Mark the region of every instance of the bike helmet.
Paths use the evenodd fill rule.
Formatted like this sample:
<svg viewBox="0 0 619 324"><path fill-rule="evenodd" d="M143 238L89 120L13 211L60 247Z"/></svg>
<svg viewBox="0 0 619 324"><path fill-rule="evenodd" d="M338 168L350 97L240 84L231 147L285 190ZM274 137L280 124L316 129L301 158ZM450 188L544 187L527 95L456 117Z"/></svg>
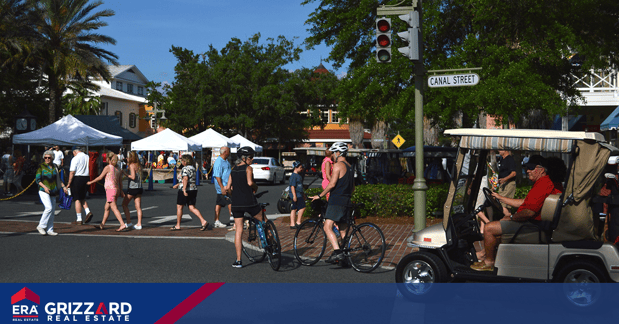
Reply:
<svg viewBox="0 0 619 324"><path fill-rule="evenodd" d="M253 156L255 153L254 149L248 146L243 146L245 147L242 147L237 150L237 154L240 156Z"/></svg>
<svg viewBox="0 0 619 324"><path fill-rule="evenodd" d="M293 169L295 169L300 166L304 166L303 165L300 161L295 161L294 163L293 161L292 167L293 165Z"/></svg>
<svg viewBox="0 0 619 324"><path fill-rule="evenodd" d="M346 154L348 150L348 146L346 143L342 142L335 142L329 149L329 151L334 152L339 152L343 155L347 155Z"/></svg>

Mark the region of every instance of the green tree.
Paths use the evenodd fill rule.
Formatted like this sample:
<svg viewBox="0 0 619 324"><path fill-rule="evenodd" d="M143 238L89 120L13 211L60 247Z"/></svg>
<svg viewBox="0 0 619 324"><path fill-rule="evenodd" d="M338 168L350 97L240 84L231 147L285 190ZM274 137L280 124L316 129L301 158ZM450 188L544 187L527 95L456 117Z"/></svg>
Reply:
<svg viewBox="0 0 619 324"><path fill-rule="evenodd" d="M91 3L87 0L41 0L35 2L36 9L35 26L34 51L36 66L40 68L46 80L49 93L49 123L54 122L61 109L60 105L62 96L67 87L69 82L76 80L85 80L89 77L102 78L107 81L111 77L103 60L116 64L117 56L111 52L101 48L98 44L115 44L115 39L95 32L108 24L103 19L114 15L113 10L106 10L96 11L103 1L95 1Z"/></svg>
<svg viewBox="0 0 619 324"><path fill-rule="evenodd" d="M190 50L172 46L171 52L177 57L178 62L175 68L175 80L169 90L170 127L187 130L191 133L197 133L211 126L225 134L232 135L237 133L262 143L268 140L282 142L299 140L307 136L302 129L317 123L319 106L335 102L329 96L337 78L332 75L317 75L307 68L290 72L283 67L299 58L300 50L293 42L281 36L276 39L267 39L266 45L260 42L260 33L245 41L234 38L220 51L211 46L205 54L195 54ZM309 110L310 114L298 114Z"/></svg>
<svg viewBox="0 0 619 324"><path fill-rule="evenodd" d="M424 98L424 113L440 126L449 127L457 125L470 126L477 120L480 112L501 116L507 121L519 123L535 109L547 116L563 112L580 98L571 75L593 68L606 69L617 64L616 50L619 46L619 2L612 0L571 0L567 1L501 0L436 0L423 2L424 65L428 69L483 67L478 73L482 81L475 87L429 89ZM341 87L353 85L356 90L343 90L342 104L347 107L346 113L368 119L381 118L388 122L391 115L412 118L411 110L414 105L414 81L412 77L412 65L397 52L395 48L403 46L398 37L394 35L392 64L377 64L373 57L376 9L381 4L396 4L396 1L356 0L349 1L323 0L307 21L311 35L306 41L309 47L324 43L333 47L328 59L338 66L350 60L349 79ZM406 28L397 17L393 17L394 30L402 31ZM581 66L575 66L570 59L575 54L585 58ZM315 0L305 0L303 4L315 3ZM358 102L366 99L371 102Z"/></svg>
<svg viewBox="0 0 619 324"><path fill-rule="evenodd" d="M99 87L89 82L83 81L85 82L76 82L68 85L69 92L63 96L63 105L65 114L78 115L96 115L101 109L101 98L94 93L99 90Z"/></svg>

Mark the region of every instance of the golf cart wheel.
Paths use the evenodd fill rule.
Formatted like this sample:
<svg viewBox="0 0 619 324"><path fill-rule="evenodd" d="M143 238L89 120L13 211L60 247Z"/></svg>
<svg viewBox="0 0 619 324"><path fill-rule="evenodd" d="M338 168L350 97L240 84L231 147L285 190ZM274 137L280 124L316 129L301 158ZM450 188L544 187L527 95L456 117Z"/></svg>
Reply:
<svg viewBox="0 0 619 324"><path fill-rule="evenodd" d="M608 295L608 286L601 283L609 282L604 270L597 264L588 260L575 260L566 264L558 273L556 277L556 281L562 283L557 291L559 298L563 300L574 311L590 311L599 309L605 301L609 299L606 295Z"/></svg>
<svg viewBox="0 0 619 324"><path fill-rule="evenodd" d="M438 296L436 283L443 283L447 282L449 278L447 268L444 262L437 256L428 252L420 251L405 256L398 264L396 268L396 281L399 291L408 299L412 301L430 301Z"/></svg>
<svg viewBox="0 0 619 324"><path fill-rule="evenodd" d="M286 213L289 213L289 211L287 212L286 210L286 206L288 203L288 201L284 199L279 199L277 203L277 206L278 212L283 214Z"/></svg>

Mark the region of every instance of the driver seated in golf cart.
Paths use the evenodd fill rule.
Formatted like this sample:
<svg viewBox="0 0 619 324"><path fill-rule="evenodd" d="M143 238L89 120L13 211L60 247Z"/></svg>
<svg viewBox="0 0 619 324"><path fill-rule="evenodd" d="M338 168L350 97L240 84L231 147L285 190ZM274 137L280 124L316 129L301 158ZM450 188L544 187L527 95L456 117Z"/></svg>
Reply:
<svg viewBox="0 0 619 324"><path fill-rule="evenodd" d="M538 232L538 226L541 220L541 211L548 196L560 194L564 190L561 182L565 177L566 169L562 160L558 158L551 158L547 159L539 155L533 155L525 165L526 170L529 180L534 183L532 189L527 195L525 199L517 199L504 197L495 192L492 193L492 198L496 199L497 201L519 209L513 214L506 214L501 220L488 223L485 228L484 234L484 258L478 262L472 263L471 268L478 271L492 271L494 267L495 255L495 250L498 244L500 244L502 235L524 233Z"/></svg>
<svg viewBox="0 0 619 324"><path fill-rule="evenodd" d="M610 155L619 155L619 149L607 144L602 134L589 132L567 132L546 130L502 129L450 129L444 134L460 138L454 175L443 210L444 215L443 222L415 232L408 238L408 245L418 249L402 258L396 268L396 282L404 284L398 287L404 295L420 297L428 292L429 286L420 287L418 283L433 283L457 281L560 282L619 282L619 249L613 244L600 240L590 202L604 180L603 171ZM477 197L481 187L488 153L499 150L505 150L527 154L558 157L567 162L566 176L560 181L565 189L560 193L549 194L544 200L540 210L535 210L536 223L526 221L513 233L501 233L501 244L496 245L494 267L488 271L474 271L470 266L478 261L474 243L484 240L476 217L479 212L492 204L498 212L503 209L487 187L483 191L487 201L477 208ZM536 167L544 165L532 161Z"/></svg>

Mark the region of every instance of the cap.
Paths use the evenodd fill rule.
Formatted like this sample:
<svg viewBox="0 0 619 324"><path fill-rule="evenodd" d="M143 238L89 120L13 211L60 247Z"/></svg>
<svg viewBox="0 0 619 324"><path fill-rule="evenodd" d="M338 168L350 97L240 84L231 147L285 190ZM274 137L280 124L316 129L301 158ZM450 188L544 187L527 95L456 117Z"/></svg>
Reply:
<svg viewBox="0 0 619 324"><path fill-rule="evenodd" d="M540 155L532 155L529 159L529 161L524 165L527 169L532 170L533 170L539 165L544 167L547 168L547 166L546 159Z"/></svg>
<svg viewBox="0 0 619 324"><path fill-rule="evenodd" d="M296 168L295 169L300 166L303 167L303 164L299 161L295 161L292 166L294 167L292 168Z"/></svg>

